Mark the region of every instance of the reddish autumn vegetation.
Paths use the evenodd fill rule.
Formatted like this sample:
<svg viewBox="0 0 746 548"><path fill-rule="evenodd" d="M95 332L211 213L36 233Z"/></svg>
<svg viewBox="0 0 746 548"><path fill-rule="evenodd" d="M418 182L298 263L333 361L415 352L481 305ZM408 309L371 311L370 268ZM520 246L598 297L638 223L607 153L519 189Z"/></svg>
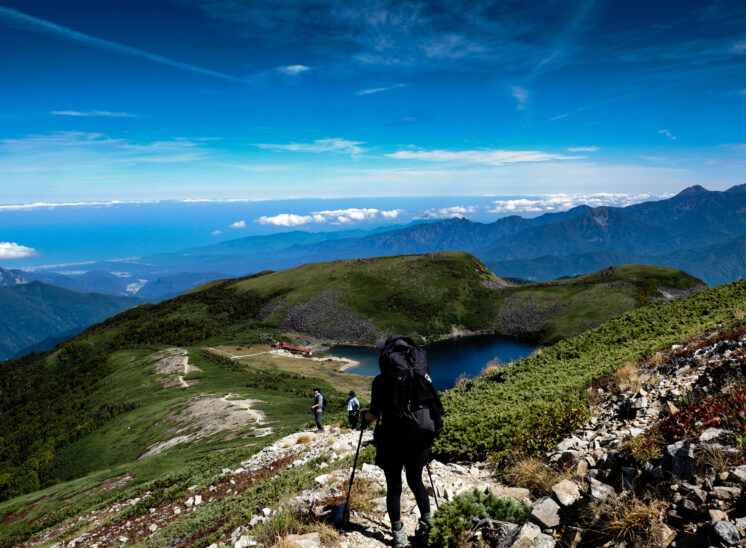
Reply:
<svg viewBox="0 0 746 548"><path fill-rule="evenodd" d="M682 410L664 419L655 429L669 443L683 439L692 440L698 438L701 433L708 428L715 427L740 432L746 430L746 389L738 387L727 393L716 394L696 401Z"/></svg>

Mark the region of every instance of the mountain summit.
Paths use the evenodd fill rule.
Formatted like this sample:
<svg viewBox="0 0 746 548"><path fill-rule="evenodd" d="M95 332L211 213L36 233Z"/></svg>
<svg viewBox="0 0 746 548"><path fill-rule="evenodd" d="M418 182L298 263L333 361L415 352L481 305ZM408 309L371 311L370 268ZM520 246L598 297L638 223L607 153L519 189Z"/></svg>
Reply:
<svg viewBox="0 0 746 548"><path fill-rule="evenodd" d="M729 193L738 194L742 194L746 193L746 183L738 185L735 185L726 190L725 192Z"/></svg>
<svg viewBox="0 0 746 548"><path fill-rule="evenodd" d="M692 196L704 193L708 193L709 191L700 185L693 185L695 186L687 187L680 192L674 197L679 197Z"/></svg>

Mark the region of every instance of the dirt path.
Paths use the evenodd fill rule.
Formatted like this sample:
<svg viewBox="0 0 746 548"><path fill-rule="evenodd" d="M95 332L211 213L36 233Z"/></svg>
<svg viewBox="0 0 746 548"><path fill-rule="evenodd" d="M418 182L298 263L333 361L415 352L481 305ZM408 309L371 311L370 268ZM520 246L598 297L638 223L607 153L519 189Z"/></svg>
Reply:
<svg viewBox="0 0 746 548"><path fill-rule="evenodd" d="M182 387L188 388L190 386L184 379L188 372L189 364L188 360L188 356L186 356L182 358L183 362L183 370L184 368L183 375L178 375L178 379L180 382Z"/></svg>
<svg viewBox="0 0 746 548"><path fill-rule="evenodd" d="M271 353L270 351L266 351L248 354L240 355L235 355L221 349L210 347L206 348L211 351L219 353L231 359L239 359L247 357L257 356Z"/></svg>
<svg viewBox="0 0 746 548"><path fill-rule="evenodd" d="M211 437L222 432L226 440L236 437L237 433L243 431L248 427L255 427L251 433L252 437L262 437L273 433L273 428L266 426L266 414L252 406L258 403L264 403L260 400L247 398L243 399L229 399L236 396L229 393L222 397L203 395L190 399L186 407L168 418L168 422L174 425L169 431L173 435L170 439L158 442L150 446L138 459L143 459L153 455L158 454L179 444L191 443Z"/></svg>
<svg viewBox="0 0 746 548"><path fill-rule="evenodd" d="M152 355L151 359L156 365L155 372L163 376L158 379L165 387L176 387L187 388L199 383L197 379L187 381L185 378L189 373L201 371L201 369L189 363L189 358L187 350L175 347L169 348Z"/></svg>
<svg viewBox="0 0 746 548"><path fill-rule="evenodd" d="M251 399L230 399L233 394L229 393L221 399L221 400L230 404L231 405L236 406L246 411L254 420L258 424L265 424L265 414L261 411L252 408L252 405L256 403L261 403L261 400ZM267 429L271 432L271 428Z"/></svg>

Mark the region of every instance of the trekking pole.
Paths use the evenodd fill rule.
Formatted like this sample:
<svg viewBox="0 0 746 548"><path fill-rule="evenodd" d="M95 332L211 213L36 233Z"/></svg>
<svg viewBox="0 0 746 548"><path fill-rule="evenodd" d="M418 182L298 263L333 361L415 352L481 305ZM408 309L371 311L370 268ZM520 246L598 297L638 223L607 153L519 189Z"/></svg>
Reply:
<svg viewBox="0 0 746 548"><path fill-rule="evenodd" d="M357 461L365 427L365 423L361 422L361 431L355 455L345 503L337 509L333 522L337 528L342 528L349 522L349 502L355 475Z"/></svg>
<svg viewBox="0 0 746 548"><path fill-rule="evenodd" d="M430 480L433 492L434 500L435 500L436 510L439 509L439 505L437 495L436 489L435 489L433 480L430 467L429 461L426 465L427 470Z"/></svg>

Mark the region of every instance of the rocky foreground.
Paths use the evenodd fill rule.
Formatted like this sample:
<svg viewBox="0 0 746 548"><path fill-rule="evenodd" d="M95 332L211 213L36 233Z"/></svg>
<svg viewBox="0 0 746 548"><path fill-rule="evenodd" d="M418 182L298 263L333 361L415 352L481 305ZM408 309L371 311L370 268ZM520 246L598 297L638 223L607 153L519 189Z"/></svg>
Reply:
<svg viewBox="0 0 746 548"><path fill-rule="evenodd" d="M534 501L532 519L564 546L657 546L661 547L730 546L746 544L746 456L744 449L746 422L746 395L742 384L746 367L746 336L743 328L730 331L716 331L656 355L638 370L630 366L591 388L591 399L599 399L594 416L587 425L557 445L547 457L567 477L552 487L552 496Z"/></svg>

